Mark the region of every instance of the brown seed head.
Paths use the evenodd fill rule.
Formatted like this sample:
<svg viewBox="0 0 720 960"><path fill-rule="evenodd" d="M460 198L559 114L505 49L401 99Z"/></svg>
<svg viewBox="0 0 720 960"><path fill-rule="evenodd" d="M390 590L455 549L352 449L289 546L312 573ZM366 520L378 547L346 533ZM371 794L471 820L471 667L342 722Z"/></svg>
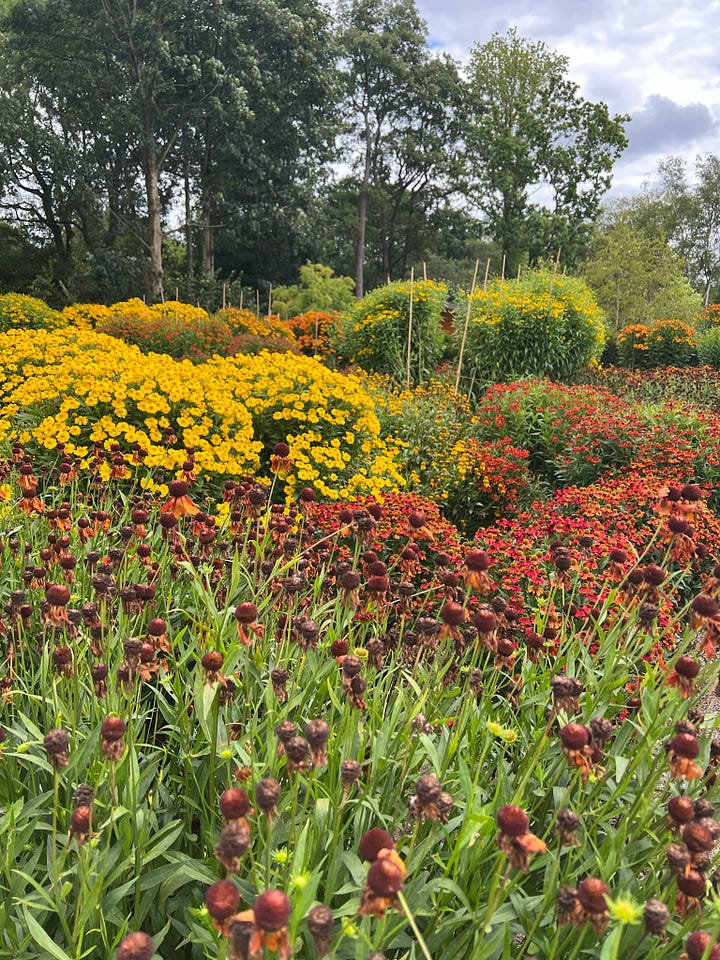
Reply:
<svg viewBox="0 0 720 960"><path fill-rule="evenodd" d="M450 626L458 626L465 621L466 613L465 608L460 604L453 601L449 601L442 606L440 613L440 617L443 622Z"/></svg>
<svg viewBox="0 0 720 960"><path fill-rule="evenodd" d="M309 931L313 937L324 936L328 936L333 924L333 911L327 906L319 903L308 912L306 920Z"/></svg>
<svg viewBox="0 0 720 960"><path fill-rule="evenodd" d="M223 664L223 655L218 651L209 651L202 656L201 664L204 670L212 673L216 673L220 670Z"/></svg>
<svg viewBox="0 0 720 960"><path fill-rule="evenodd" d="M689 850L693 853L699 853L711 851L714 846L714 842L712 834L708 828L698 823L691 822L686 825L682 832L682 837L683 841Z"/></svg>
<svg viewBox="0 0 720 960"><path fill-rule="evenodd" d="M119 741L124 735L126 731L126 723L121 717L107 717L103 722L100 729L101 737L105 740L111 742Z"/></svg>
<svg viewBox="0 0 720 960"><path fill-rule="evenodd" d="M696 737L688 733L679 733L669 741L669 747L677 755L687 759L695 759L699 756L700 750L700 743Z"/></svg>
<svg viewBox="0 0 720 960"><path fill-rule="evenodd" d="M688 956L688 960L716 960L720 960L720 948L712 936L708 933L701 931L695 931L690 934L685 943L685 948ZM711 948L708 953L709 946Z"/></svg>
<svg viewBox="0 0 720 960"><path fill-rule="evenodd" d="M266 778L261 780L256 784L255 791L255 797L258 807L265 813L271 813L280 797L281 790L280 785L277 781L271 778Z"/></svg>
<svg viewBox="0 0 720 960"><path fill-rule="evenodd" d="M708 618L716 617L720 611L718 604L714 598L708 594L702 593L695 597L691 604L691 608L695 614L701 617Z"/></svg>
<svg viewBox="0 0 720 960"><path fill-rule="evenodd" d="M228 820L234 820L243 817L248 811L250 807L250 802L249 797L244 789L232 787L226 790L220 795L219 805L220 811L224 818Z"/></svg>
<svg viewBox="0 0 720 960"><path fill-rule="evenodd" d="M253 905L253 910L255 925L264 932L273 932L281 930L286 926L292 911L292 906L287 896L280 890L272 889L264 892L258 896Z"/></svg>
<svg viewBox="0 0 720 960"><path fill-rule="evenodd" d="M695 818L695 809L691 800L684 796L675 796L668 802L668 812L673 821L678 824L688 823Z"/></svg>
<svg viewBox="0 0 720 960"><path fill-rule="evenodd" d="M66 606L69 602L71 596L71 592L69 587L63 584L57 584L53 583L48 585L45 590L45 598L51 606Z"/></svg>
<svg viewBox="0 0 720 960"><path fill-rule="evenodd" d="M233 882L228 880L219 880L208 889L205 896L205 903L210 914L213 919L221 922L226 920L236 912L240 901L240 895L239 891Z"/></svg>
<svg viewBox="0 0 720 960"><path fill-rule="evenodd" d="M329 724L324 720L320 719L316 719L307 724L305 731L305 738L313 750L318 750L325 746L329 740L330 732Z"/></svg>
<svg viewBox="0 0 720 960"><path fill-rule="evenodd" d="M151 960L155 952L153 940L148 934L141 932L133 932L126 936L121 942L118 947L116 956L118 960Z"/></svg>
<svg viewBox="0 0 720 960"><path fill-rule="evenodd" d="M646 933L656 936L663 936L665 929L670 917L670 912L667 906L662 902L655 898L651 898L646 902L643 913L644 923Z"/></svg>
<svg viewBox="0 0 720 960"><path fill-rule="evenodd" d="M587 878L578 885L577 898L583 908L590 914L603 914L607 909L606 897L610 894L609 888L600 880L596 878Z"/></svg>
<svg viewBox="0 0 720 960"><path fill-rule="evenodd" d="M364 860L371 862L376 860L381 849L394 849L394 844L391 835L386 831L381 828L373 828L362 836L360 840L358 850L360 857Z"/></svg>
<svg viewBox="0 0 720 960"><path fill-rule="evenodd" d="M497 617L494 611L488 607L480 607L475 613L473 617L473 623L477 628L480 633L490 633L497 628Z"/></svg>
<svg viewBox="0 0 720 960"><path fill-rule="evenodd" d="M369 869L367 877L367 885L376 896L385 898L394 897L403 887L403 873L398 864L389 859L374 860Z"/></svg>
<svg viewBox="0 0 720 960"><path fill-rule="evenodd" d="M479 549L472 549L466 554L464 562L467 568L475 572L484 572L488 570L491 564L490 556L484 551Z"/></svg>
<svg viewBox="0 0 720 960"><path fill-rule="evenodd" d="M698 899L704 896L706 891L706 879L698 870L690 868L682 873L678 873L676 877L678 890L687 896Z"/></svg>
<svg viewBox="0 0 720 960"><path fill-rule="evenodd" d="M571 723L566 725L560 730L559 734L561 742L564 748L571 750L580 750L590 743L591 735L590 731L586 726L576 723Z"/></svg>
<svg viewBox="0 0 720 960"><path fill-rule="evenodd" d="M700 669L700 664L690 656L680 656L676 662L675 666L675 670L678 675L687 679L691 680L696 678Z"/></svg>
<svg viewBox="0 0 720 960"><path fill-rule="evenodd" d="M92 812L90 806L78 806L73 811L70 822L70 828L73 834L85 834L89 832L92 816Z"/></svg>
<svg viewBox="0 0 720 960"><path fill-rule="evenodd" d="M235 612L235 616L238 622L242 624L249 624L253 623L257 620L258 610L255 604L251 602L244 602L237 605Z"/></svg>
<svg viewBox="0 0 720 960"><path fill-rule="evenodd" d="M527 815L519 806L513 805L506 805L499 809L497 813L497 824L501 833L507 836L513 837L517 837L528 833L529 827L529 819Z"/></svg>

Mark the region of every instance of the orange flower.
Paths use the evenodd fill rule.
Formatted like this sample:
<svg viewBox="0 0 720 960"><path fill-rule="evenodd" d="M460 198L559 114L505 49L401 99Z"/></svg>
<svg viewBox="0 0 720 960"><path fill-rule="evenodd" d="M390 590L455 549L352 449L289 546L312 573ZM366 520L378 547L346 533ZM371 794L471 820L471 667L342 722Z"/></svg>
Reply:
<svg viewBox="0 0 720 960"><path fill-rule="evenodd" d="M178 518L182 516L189 515L194 516L201 512L199 507L193 502L188 493L188 484L182 480L176 480L169 483L169 492L170 496L167 502L160 507L161 513L169 513Z"/></svg>

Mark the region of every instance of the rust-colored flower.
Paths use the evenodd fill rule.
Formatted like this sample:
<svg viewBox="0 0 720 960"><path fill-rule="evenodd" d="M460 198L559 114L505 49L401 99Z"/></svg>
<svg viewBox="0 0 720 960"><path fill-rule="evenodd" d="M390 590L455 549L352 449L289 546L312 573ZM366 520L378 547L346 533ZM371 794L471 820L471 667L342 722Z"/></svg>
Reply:
<svg viewBox="0 0 720 960"><path fill-rule="evenodd" d="M700 744L696 736L688 733L677 733L666 745L669 765L672 776L678 779L692 780L702 776L702 768L695 762L700 752Z"/></svg>
<svg viewBox="0 0 720 960"><path fill-rule="evenodd" d="M404 863L394 849L383 848L378 853L377 858L371 863L361 895L361 900L358 912L361 916L372 915L379 919L383 918L387 909L395 906L397 893L401 891L407 873Z"/></svg>
<svg viewBox="0 0 720 960"><path fill-rule="evenodd" d="M545 853L547 849L546 843L529 831L529 820L526 813L519 807L515 805L508 805L501 808L497 814L497 823L499 830L497 838L498 846L508 857L511 866L524 872L528 872L532 856L538 853Z"/></svg>
<svg viewBox="0 0 720 960"><path fill-rule="evenodd" d="M168 513L177 519L183 516L195 516L201 512L200 508L194 502L189 495L189 488L188 483L182 480L175 480L170 482L168 487L169 493L169 499L160 508L161 513Z"/></svg>
<svg viewBox="0 0 720 960"><path fill-rule="evenodd" d="M100 732L102 741L101 746L101 752L103 757L111 761L119 761L122 755L124 747L123 738L126 731L126 723L122 718L112 716L105 719L101 725Z"/></svg>
<svg viewBox="0 0 720 960"><path fill-rule="evenodd" d="M237 632L240 643L246 646L252 646L255 638L261 639L264 634L264 626L259 623L257 619L258 615L258 610L255 604L251 602L244 602L237 605L235 612L235 617L237 621Z"/></svg>
<svg viewBox="0 0 720 960"><path fill-rule="evenodd" d="M577 898L583 913L578 918L578 924L590 921L596 934L602 933L608 925L610 915L607 904L607 898L610 892L604 882L596 878L587 878L578 885L577 892Z"/></svg>
<svg viewBox="0 0 720 960"><path fill-rule="evenodd" d="M240 892L233 882L229 880L219 880L208 889L205 896L205 904L216 928L221 932L224 932L226 922L237 910L240 900Z"/></svg>

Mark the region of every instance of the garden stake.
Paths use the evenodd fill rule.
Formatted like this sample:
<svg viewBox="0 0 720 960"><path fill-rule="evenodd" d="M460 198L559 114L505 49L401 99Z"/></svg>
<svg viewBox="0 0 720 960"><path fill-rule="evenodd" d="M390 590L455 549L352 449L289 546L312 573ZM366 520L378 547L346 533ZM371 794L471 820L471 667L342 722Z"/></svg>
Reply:
<svg viewBox="0 0 720 960"><path fill-rule="evenodd" d="M408 390L411 386L411 340L412 332L413 310L414 273L414 268L411 268L410 287L410 297L409 310L408 331L407 354L407 365L406 384Z"/></svg>
<svg viewBox="0 0 720 960"><path fill-rule="evenodd" d="M463 355L466 342L468 328L472 306L472 300L475 288L479 266L479 258L476 262L470 293L468 300L468 306L458 360L458 364L456 376L455 389L456 393L458 392L461 373ZM487 269L486 271L486 283L487 281Z"/></svg>

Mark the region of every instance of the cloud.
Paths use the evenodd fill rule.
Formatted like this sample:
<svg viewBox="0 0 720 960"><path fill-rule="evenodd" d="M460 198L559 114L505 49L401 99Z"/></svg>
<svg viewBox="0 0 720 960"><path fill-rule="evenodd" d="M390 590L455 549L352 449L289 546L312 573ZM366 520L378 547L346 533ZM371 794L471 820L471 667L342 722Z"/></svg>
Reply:
<svg viewBox="0 0 720 960"><path fill-rule="evenodd" d="M666 152L682 148L689 148L695 143L716 132L719 126L718 119L708 105L701 103L679 104L667 97L654 94L648 97L643 108L639 111L635 112L627 128L629 143L627 154L639 155Z"/></svg>

